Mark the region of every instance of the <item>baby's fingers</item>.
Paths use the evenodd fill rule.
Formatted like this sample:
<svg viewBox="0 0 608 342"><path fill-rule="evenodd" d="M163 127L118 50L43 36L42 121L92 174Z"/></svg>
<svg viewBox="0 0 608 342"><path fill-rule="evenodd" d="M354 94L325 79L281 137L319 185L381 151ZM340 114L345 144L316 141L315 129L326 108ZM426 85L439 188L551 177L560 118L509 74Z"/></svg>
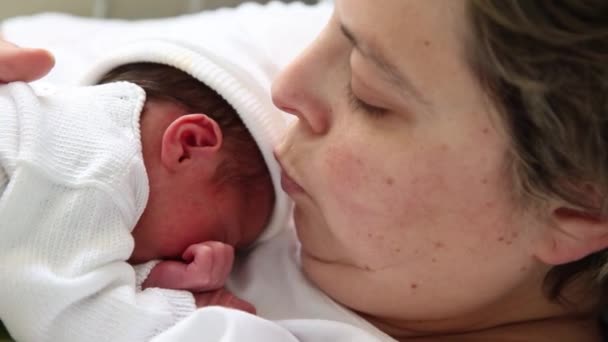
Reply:
<svg viewBox="0 0 608 342"><path fill-rule="evenodd" d="M225 244L226 248L219 248L215 249L214 262L212 272L212 279L217 287L223 286L227 279L232 269L233 264L234 260L234 252L232 247Z"/></svg>

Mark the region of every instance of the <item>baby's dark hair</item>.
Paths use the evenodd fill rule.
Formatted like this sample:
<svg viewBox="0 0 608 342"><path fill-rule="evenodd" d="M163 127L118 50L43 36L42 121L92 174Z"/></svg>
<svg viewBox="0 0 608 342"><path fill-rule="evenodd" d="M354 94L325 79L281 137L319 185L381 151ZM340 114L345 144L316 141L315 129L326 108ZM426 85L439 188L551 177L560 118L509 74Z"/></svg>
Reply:
<svg viewBox="0 0 608 342"><path fill-rule="evenodd" d="M226 157L216 173L216 181L226 184L236 184L245 186L244 191L248 190L249 186L266 184L272 188L270 174L262 155L253 137L235 110L224 98L211 88L179 69L166 65L154 63L133 63L120 66L112 70L102 77L99 84L121 81L127 81L138 85L146 92L147 100L153 99L172 102L182 106L192 113L203 113L217 122L223 132L224 140L224 149Z"/></svg>

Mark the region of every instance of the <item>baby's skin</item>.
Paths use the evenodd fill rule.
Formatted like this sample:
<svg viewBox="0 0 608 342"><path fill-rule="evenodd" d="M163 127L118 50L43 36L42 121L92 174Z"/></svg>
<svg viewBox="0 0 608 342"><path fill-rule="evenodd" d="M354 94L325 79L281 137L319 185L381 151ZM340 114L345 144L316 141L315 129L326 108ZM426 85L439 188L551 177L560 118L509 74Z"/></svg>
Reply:
<svg viewBox="0 0 608 342"><path fill-rule="evenodd" d="M255 306L237 297L223 287L231 271L234 259L234 248L230 245L216 241L207 241L189 246L182 255L183 261L171 260L160 261L151 271L148 277L142 284L142 289L156 287L190 291L194 295L197 307L216 305L234 308L255 314Z"/></svg>

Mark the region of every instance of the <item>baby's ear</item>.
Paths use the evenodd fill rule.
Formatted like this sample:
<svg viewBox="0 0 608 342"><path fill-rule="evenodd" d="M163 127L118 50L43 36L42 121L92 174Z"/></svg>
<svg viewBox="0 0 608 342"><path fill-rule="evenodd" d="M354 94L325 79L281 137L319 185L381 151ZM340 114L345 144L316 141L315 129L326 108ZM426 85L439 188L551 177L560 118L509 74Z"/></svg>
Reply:
<svg viewBox="0 0 608 342"><path fill-rule="evenodd" d="M180 167L189 163L195 158L205 158L209 159L217 156L223 143L223 135L220 126L216 121L204 114L187 114L179 117L172 122L167 128L163 134L161 151L161 161L164 166L171 170L175 171Z"/></svg>
<svg viewBox="0 0 608 342"><path fill-rule="evenodd" d="M551 265L559 265L579 260L589 255L604 249L608 247L608 218L599 215L591 214L581 209L575 209L563 206L554 209L551 214L551 218L552 224L547 228L537 246L536 247L536 256L545 263Z"/></svg>

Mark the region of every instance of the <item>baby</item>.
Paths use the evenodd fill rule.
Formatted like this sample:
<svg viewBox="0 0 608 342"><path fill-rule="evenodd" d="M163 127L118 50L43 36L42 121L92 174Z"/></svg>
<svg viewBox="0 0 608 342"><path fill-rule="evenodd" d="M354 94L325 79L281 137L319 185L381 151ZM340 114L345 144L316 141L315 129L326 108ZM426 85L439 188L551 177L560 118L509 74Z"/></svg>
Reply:
<svg viewBox="0 0 608 342"><path fill-rule="evenodd" d="M288 210L285 198L276 185L278 169L270 157L269 132L276 129L273 122L281 119L277 112L241 85L251 86L251 80L232 67L210 61L201 50L195 51L173 43L149 44L127 58L109 58L94 70L101 76L92 78L99 86L33 90L28 84L16 83L0 86L0 238L0 317L14 338L21 341L146 341L204 305L225 305L253 312L253 306L222 289L234 259L233 248L242 249L273 234ZM223 98L235 99L234 89L256 110L239 105L239 112ZM200 81L215 85L213 89Z"/></svg>
<svg viewBox="0 0 608 342"><path fill-rule="evenodd" d="M147 205L132 233L135 244L129 263L149 262L135 267L143 289L155 287L189 291L193 293L198 307L209 305L224 305L255 313L254 307L223 290L217 293L202 293L222 288L231 270L234 257L234 248L245 248L254 242L269 220L274 199L274 194L270 175L255 141L234 109L216 92L182 71L169 66L153 63L136 63L118 67L104 76L99 84L124 81L139 85L146 93L146 100L140 118L144 159L151 187ZM192 173L177 175L179 184L187 182L187 188L181 188L172 181L166 182L172 176L156 172L197 157L196 152L203 153L200 161L204 166L195 165ZM174 141L182 145L163 159L163 145L175 148ZM170 141L172 130L181 135ZM171 188L160 188L168 184Z"/></svg>

